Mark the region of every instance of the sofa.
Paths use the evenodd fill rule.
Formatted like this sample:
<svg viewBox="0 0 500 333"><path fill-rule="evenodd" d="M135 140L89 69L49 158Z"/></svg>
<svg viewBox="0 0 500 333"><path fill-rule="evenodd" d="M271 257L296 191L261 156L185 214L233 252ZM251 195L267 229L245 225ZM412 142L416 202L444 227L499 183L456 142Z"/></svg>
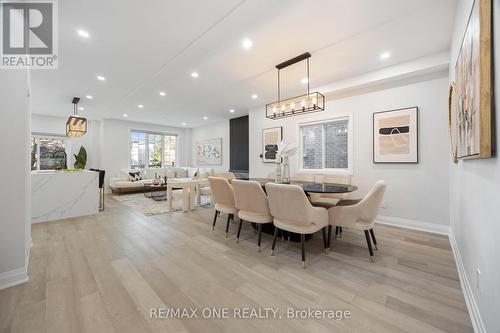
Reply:
<svg viewBox="0 0 500 333"><path fill-rule="evenodd" d="M139 192L144 190L144 185L147 184L152 183L155 178L162 178L167 177L167 179L176 178L180 178L203 179L213 175L214 173L212 168L177 167L176 167L168 167L164 168L129 169L123 169L116 175L109 180L109 187L113 193L120 193ZM130 173L139 173L140 177L136 180L132 179Z"/></svg>

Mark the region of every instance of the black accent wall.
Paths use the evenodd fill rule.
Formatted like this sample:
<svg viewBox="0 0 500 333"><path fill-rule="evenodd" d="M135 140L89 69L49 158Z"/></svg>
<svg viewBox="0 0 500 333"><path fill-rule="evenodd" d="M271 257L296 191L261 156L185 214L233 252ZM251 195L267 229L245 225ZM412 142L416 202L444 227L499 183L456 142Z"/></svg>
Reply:
<svg viewBox="0 0 500 333"><path fill-rule="evenodd" d="M230 119L230 171L238 173L247 173L249 169L249 120L248 116L241 117Z"/></svg>

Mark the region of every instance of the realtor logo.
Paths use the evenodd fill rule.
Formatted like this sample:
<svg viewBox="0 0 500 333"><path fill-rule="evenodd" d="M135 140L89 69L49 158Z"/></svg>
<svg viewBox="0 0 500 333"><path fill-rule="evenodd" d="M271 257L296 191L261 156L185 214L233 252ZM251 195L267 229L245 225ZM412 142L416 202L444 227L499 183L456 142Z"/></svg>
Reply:
<svg viewBox="0 0 500 333"><path fill-rule="evenodd" d="M4 0L0 0L1 35L1 63L0 68L5 69L24 69L28 68L37 69L56 69L58 64L57 49L58 44L57 41L57 0L47 0L43 1L29 0L24 1L20 0L15 1Z"/></svg>

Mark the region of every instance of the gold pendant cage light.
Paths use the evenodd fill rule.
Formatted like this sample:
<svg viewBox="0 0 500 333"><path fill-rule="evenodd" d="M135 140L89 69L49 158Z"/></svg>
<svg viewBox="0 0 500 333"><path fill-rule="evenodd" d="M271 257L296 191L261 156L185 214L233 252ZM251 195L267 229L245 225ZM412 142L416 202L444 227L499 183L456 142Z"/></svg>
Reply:
<svg viewBox="0 0 500 333"><path fill-rule="evenodd" d="M66 135L69 137L80 137L84 135L87 131L87 119L77 115L77 110L80 99L79 97L74 97L72 102L74 107L73 115L69 117L66 126Z"/></svg>

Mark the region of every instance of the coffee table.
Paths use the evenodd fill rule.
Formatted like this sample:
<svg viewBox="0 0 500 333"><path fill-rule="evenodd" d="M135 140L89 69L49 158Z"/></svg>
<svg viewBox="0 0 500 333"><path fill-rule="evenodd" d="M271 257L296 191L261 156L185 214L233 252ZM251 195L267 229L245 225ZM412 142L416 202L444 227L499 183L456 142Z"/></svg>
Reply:
<svg viewBox="0 0 500 333"><path fill-rule="evenodd" d="M156 201L163 201L167 200L167 185L163 183L162 184L146 183L144 185L144 196L148 198L151 198Z"/></svg>

